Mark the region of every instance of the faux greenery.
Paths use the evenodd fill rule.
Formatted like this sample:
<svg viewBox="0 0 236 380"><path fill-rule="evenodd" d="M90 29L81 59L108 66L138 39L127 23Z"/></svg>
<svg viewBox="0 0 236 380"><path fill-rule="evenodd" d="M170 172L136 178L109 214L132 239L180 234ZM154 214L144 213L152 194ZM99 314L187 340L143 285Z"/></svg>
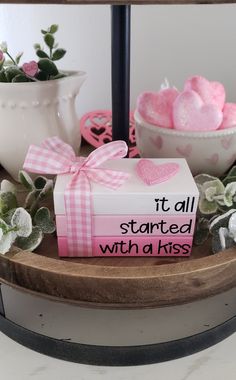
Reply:
<svg viewBox="0 0 236 380"><path fill-rule="evenodd" d="M194 244L199 245L205 242L210 235L212 238L212 249L213 253L216 253L232 246L236 244L236 165L222 178L219 178L205 174L201 174L195 177L195 180L199 190L200 194L198 207L197 220L194 237Z"/></svg>
<svg viewBox="0 0 236 380"><path fill-rule="evenodd" d="M44 234L53 233L55 230L55 225L48 208L42 205L42 201L46 199L52 193L53 187L53 181L42 176L37 177L34 181L25 171L19 171L19 179L26 193L23 203L21 205L18 199L22 191L18 191L14 184L7 180L3 180L1 183L0 196L0 253L4 254L9 251L13 243L16 246L25 250L32 250L36 249L43 239Z"/></svg>
<svg viewBox="0 0 236 380"><path fill-rule="evenodd" d="M58 25L53 24L47 29L41 31L47 51L45 51L42 45L37 43L34 47L38 59L37 63L35 60L23 63L21 66L20 63L23 53L18 53L14 59L8 48L7 43L3 41L0 45L0 82L25 82L44 81L61 78L67 75L59 71L55 62L63 58L67 51L59 47L55 40L55 34L58 30Z"/></svg>

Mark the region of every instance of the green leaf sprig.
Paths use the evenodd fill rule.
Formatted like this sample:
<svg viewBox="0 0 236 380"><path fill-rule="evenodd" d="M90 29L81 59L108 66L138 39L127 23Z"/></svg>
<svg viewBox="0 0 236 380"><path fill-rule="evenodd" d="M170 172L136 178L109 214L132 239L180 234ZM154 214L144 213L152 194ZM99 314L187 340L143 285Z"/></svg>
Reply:
<svg viewBox="0 0 236 380"><path fill-rule="evenodd" d="M27 194L25 198L23 206L19 204L17 197L17 189L14 184L7 180L3 180L1 183L0 194L0 253L4 254L8 252L13 244L22 249L32 251L38 247L42 240L45 234L50 234L55 232L55 224L49 209L41 204L48 196L52 195L53 187L53 181L42 176L37 177L34 181L25 171L19 171L19 180Z"/></svg>
<svg viewBox="0 0 236 380"><path fill-rule="evenodd" d="M236 167L234 165L229 172L222 178L213 177L207 174L202 174L198 175L194 178L200 193L195 231L194 236L194 242L197 246L203 244L209 236L211 236L212 246L212 252L215 253L230 247L236 244Z"/></svg>

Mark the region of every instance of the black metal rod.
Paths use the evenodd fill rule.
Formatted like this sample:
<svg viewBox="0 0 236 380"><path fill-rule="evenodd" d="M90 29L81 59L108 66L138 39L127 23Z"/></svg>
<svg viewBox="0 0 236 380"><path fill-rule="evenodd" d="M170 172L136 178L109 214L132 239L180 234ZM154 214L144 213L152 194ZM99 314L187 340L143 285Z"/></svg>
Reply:
<svg viewBox="0 0 236 380"><path fill-rule="evenodd" d="M112 140L124 140L128 145L129 141L129 121L130 99L130 17L131 7L128 5L113 5L111 8L111 29L112 51Z"/></svg>

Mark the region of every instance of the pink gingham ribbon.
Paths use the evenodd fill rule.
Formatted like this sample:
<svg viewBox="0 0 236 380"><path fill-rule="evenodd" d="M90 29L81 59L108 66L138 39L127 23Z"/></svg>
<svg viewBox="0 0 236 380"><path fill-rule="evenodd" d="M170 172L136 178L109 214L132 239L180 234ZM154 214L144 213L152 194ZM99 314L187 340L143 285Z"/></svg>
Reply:
<svg viewBox="0 0 236 380"><path fill-rule="evenodd" d="M96 182L112 189L116 189L124 183L130 175L124 172L100 168L98 167L107 160L125 157L129 148L124 141L115 141L104 145L98 148L87 157L76 157L76 156L71 146L65 143L57 137L52 137L45 140L41 146L30 145L24 164L24 169L30 172L42 174L55 174L72 173L72 177L65 191L65 204L67 219L67 229L68 249L71 256L76 256L81 253L85 256L92 256L92 209L91 188L90 181Z"/></svg>

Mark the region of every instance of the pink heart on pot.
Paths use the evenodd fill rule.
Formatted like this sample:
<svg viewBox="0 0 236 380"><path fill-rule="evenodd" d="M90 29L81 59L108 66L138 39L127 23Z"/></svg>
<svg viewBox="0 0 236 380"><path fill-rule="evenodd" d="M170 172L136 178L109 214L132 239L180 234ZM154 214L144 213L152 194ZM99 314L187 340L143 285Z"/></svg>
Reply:
<svg viewBox="0 0 236 380"><path fill-rule="evenodd" d="M199 95L195 91L189 90L181 93L176 99L174 103L173 110L173 119L175 128L179 130L188 131L209 131L218 129L223 119L223 115L221 111L216 105L210 104L205 105Z"/></svg>
<svg viewBox="0 0 236 380"><path fill-rule="evenodd" d="M227 150L231 147L233 140L234 136L229 136L231 137L226 137L221 140L221 144L224 149Z"/></svg>
<svg viewBox="0 0 236 380"><path fill-rule="evenodd" d="M173 104L179 93L176 89L172 88L167 88L157 93L153 92L145 92L141 94L138 98L137 103L137 109L142 118L146 121L150 123L161 127L168 128L173 128L173 121L172 114Z"/></svg>
<svg viewBox="0 0 236 380"><path fill-rule="evenodd" d="M163 182L169 180L172 176L176 175L179 170L179 166L178 164L173 162L169 163L159 164L154 164L151 160L145 159L140 159L137 164L136 166L136 170L138 175L147 185L151 185Z"/></svg>
<svg viewBox="0 0 236 380"><path fill-rule="evenodd" d="M29 63L25 63L22 65L22 69L24 72L26 74L31 77L34 77L38 71L38 64L34 61L30 61Z"/></svg>
<svg viewBox="0 0 236 380"><path fill-rule="evenodd" d="M153 145L159 150L162 148L163 144L163 140L161 136L157 136L156 138L152 137L150 137L150 140Z"/></svg>
<svg viewBox="0 0 236 380"><path fill-rule="evenodd" d="M234 127L236 126L236 104L232 103L225 103L223 110L223 119L220 129L225 129L229 128Z"/></svg>
<svg viewBox="0 0 236 380"><path fill-rule="evenodd" d="M191 154L192 150L192 146L191 144L187 144L187 145L181 147L177 147L176 149L177 153L178 153L182 156L185 157L189 157Z"/></svg>
<svg viewBox="0 0 236 380"><path fill-rule="evenodd" d="M184 90L192 90L198 93L202 100L205 104L211 104L215 105L221 109L219 110L222 110L224 106L225 100L225 91L224 87L221 83L217 82L211 82L209 81L205 78L201 76L193 76L186 81L184 86Z"/></svg>
<svg viewBox="0 0 236 380"><path fill-rule="evenodd" d="M212 165L216 165L218 163L219 159L219 155L216 153L214 153L211 157L206 159L207 161L208 162Z"/></svg>

